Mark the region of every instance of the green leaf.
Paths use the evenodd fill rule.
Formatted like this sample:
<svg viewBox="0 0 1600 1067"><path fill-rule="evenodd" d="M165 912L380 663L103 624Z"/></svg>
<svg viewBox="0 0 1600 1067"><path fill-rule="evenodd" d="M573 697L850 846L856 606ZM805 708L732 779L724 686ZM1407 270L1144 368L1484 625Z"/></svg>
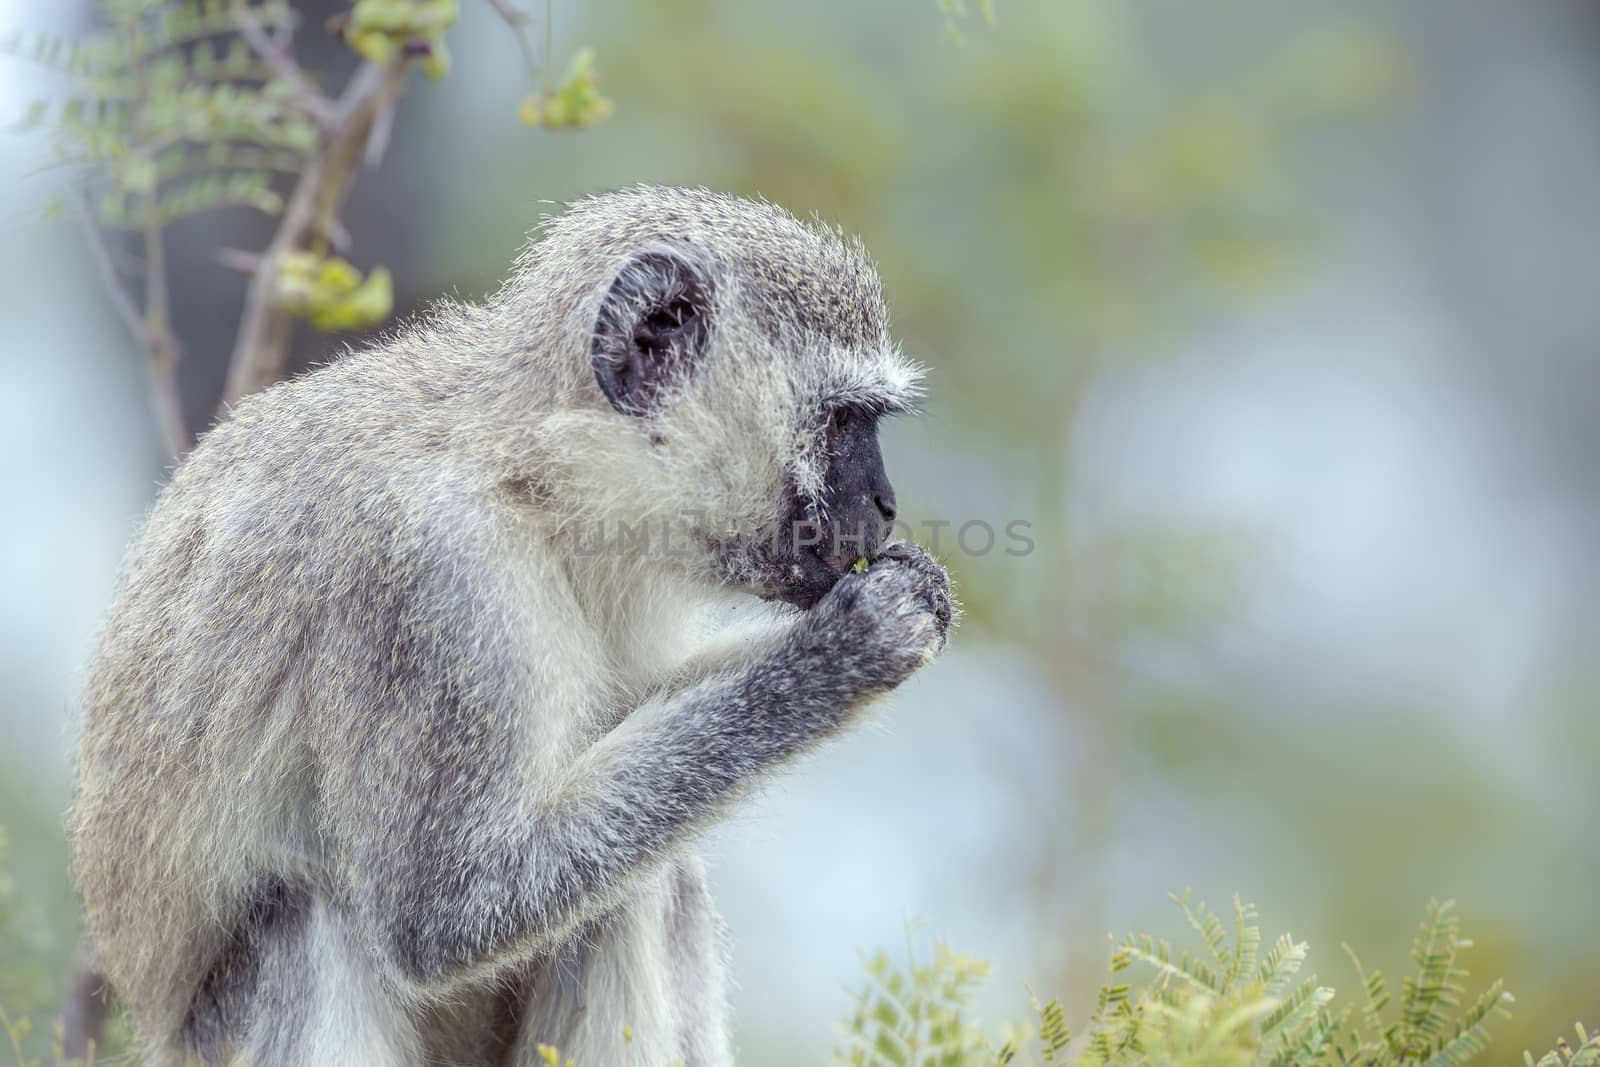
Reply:
<svg viewBox="0 0 1600 1067"><path fill-rule="evenodd" d="M519 109L519 116L525 124L554 130L587 128L605 120L614 110L613 102L600 93L593 49L585 48L576 53L559 88L547 96L534 94L525 99Z"/></svg>

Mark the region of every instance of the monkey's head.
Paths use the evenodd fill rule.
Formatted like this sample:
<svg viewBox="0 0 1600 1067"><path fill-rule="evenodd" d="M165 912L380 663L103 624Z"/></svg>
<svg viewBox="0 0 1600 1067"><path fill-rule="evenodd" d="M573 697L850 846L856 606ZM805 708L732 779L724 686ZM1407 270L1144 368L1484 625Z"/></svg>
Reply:
<svg viewBox="0 0 1600 1067"><path fill-rule="evenodd" d="M529 320L556 324L558 335L583 341L558 345L559 404L540 424L546 462L553 457L580 508L575 535L600 551L637 551L642 527L650 560L686 568L690 575L809 608L861 557L870 557L884 541L897 506L877 440L880 419L911 409L920 373L893 345L879 275L860 244L823 225L802 222L778 207L692 189L637 187L580 202L548 226L546 238L531 249L501 300L521 300ZM543 308L525 302L544 293Z"/></svg>

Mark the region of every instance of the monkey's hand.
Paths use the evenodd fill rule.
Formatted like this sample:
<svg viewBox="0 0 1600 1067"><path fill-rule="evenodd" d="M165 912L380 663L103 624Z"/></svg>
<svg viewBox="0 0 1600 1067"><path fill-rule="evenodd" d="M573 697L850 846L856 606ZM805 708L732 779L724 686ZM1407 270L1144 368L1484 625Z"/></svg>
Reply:
<svg viewBox="0 0 1600 1067"><path fill-rule="evenodd" d="M946 646L956 610L947 570L922 547L899 541L884 548L865 571L847 573L799 623L797 637L823 653L835 669L859 677L868 691L892 689L917 669L932 661Z"/></svg>

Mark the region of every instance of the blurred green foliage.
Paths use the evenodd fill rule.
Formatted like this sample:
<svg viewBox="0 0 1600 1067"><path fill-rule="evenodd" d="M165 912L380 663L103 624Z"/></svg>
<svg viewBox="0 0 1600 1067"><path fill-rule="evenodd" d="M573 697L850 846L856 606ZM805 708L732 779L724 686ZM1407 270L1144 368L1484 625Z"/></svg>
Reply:
<svg viewBox="0 0 1600 1067"><path fill-rule="evenodd" d="M30 929L14 884L11 879L6 831L0 826L0 1055L9 1055L16 1067L38 1067L46 1062L63 1067L73 1067L60 1056L57 1034L36 1031L31 1014L49 1012L50 984L43 979L39 938Z"/></svg>
<svg viewBox="0 0 1600 1067"><path fill-rule="evenodd" d="M1101 986L1095 1008L1082 1034L1075 1038L1059 1002L1033 1003L1036 1021L992 1041L969 1018L970 1003L988 965L936 944L931 960L919 961L911 947L904 965L879 952L863 961L868 980L854 996L855 1010L844 1026L845 1044L835 1059L843 1067L1000 1067L1007 1064L1057 1064L1086 1067L1453 1067L1483 1059L1493 1016L1507 1017L1512 999L1498 979L1473 992L1461 954L1470 947L1452 903L1431 903L1410 951L1414 970L1403 979L1396 999L1382 972L1366 970L1346 945L1357 993L1348 997L1302 973L1310 947L1286 934L1266 943L1254 907L1235 899L1230 923L1184 894L1175 900L1204 951L1175 951L1169 942L1149 935L1130 935L1113 949L1110 983ZM1562 1045L1539 1061L1540 1067L1593 1062L1598 1047L1579 1025L1579 1047ZM1128 980L1136 966L1151 976L1140 983Z"/></svg>
<svg viewBox="0 0 1600 1067"><path fill-rule="evenodd" d="M1462 954L1471 947L1452 903L1431 903L1411 946L1412 966L1395 997L1382 971L1366 970L1347 944L1345 948L1358 993L1344 997L1303 972L1310 946L1285 934L1265 940L1255 907L1235 898L1230 923L1185 893L1174 900L1203 949L1190 951L1148 934L1130 935L1112 948L1110 976L1081 1035L1075 1038L1059 1001L1033 1002L1034 1023L1009 1026L993 1040L971 1018L970 1001L989 973L988 963L936 943L930 956L920 959L914 932L909 930L903 963L881 951L863 958L865 980L852 995L853 1008L841 1027L843 1044L833 1057L840 1067L997 1067L1052 1063L1077 1067L1458 1067L1482 1059L1494 1016L1508 1016L1512 998L1499 980L1474 988ZM0 1027L18 1067L66 1066L55 1035L44 1052L32 1051L41 1041L20 1005L38 1005L41 987L30 953L21 950L15 903L4 877L4 840L0 837ZM1563 1041L1538 1060L1525 1053L1527 1067L1596 1067L1600 1062L1600 1038L1591 1038L1579 1024L1576 1045ZM574 1067L555 1047L539 1047L545 1064ZM624 1058L633 1035L627 1027L617 1037ZM1142 982L1129 981L1136 967L1149 974Z"/></svg>
<svg viewBox="0 0 1600 1067"><path fill-rule="evenodd" d="M992 26L995 22L995 7L994 0L977 0L971 8L965 0L938 0L940 10L945 14L947 38L958 43L964 43L966 39L961 28L963 23L973 15L972 7L976 7L976 13L986 23Z"/></svg>
<svg viewBox="0 0 1600 1067"><path fill-rule="evenodd" d="M44 984L38 971L37 948L25 935L22 928L17 888L10 875L9 852L10 845L4 829L0 827L0 1007L12 1011L32 1011L40 1005Z"/></svg>
<svg viewBox="0 0 1600 1067"><path fill-rule="evenodd" d="M386 321L393 310L392 278L387 268L379 267L365 275L342 258L295 251L282 257L277 274L277 300L285 310L308 319L314 328L327 331L366 329Z"/></svg>
<svg viewBox="0 0 1600 1067"><path fill-rule="evenodd" d="M288 0L98 0L100 27L75 40L41 36L28 48L19 34L4 49L69 77L72 88L66 99L35 101L21 127L49 129L57 159L78 171L74 193L85 200L90 224L140 231L147 238L144 269L149 278L166 275L158 240L163 229L189 216L240 206L275 216L285 211L285 179L309 168L325 176L307 248L295 247L276 264L254 263L248 269L277 269L274 290L282 309L325 331L369 329L387 320L394 306L390 269L378 266L364 277L343 259L327 255L339 229L336 216L355 158L335 141L345 99L323 95L313 76L299 69L287 42L301 20ZM451 67L445 34L460 18L460 0L359 0L331 26L348 47L372 64L398 72L411 60L431 79L443 78ZM545 91L525 98L519 112L525 123L554 129L591 127L609 116L613 104L600 93L593 49L580 49L560 85L550 87L548 35L541 61L528 27L531 17L509 0L494 5L517 35L532 78L545 77ZM152 340L169 328L163 285L147 281L146 331ZM392 119L380 113L366 120L368 126ZM58 197L51 214L65 211ZM315 163L319 151L332 157Z"/></svg>
<svg viewBox="0 0 1600 1067"><path fill-rule="evenodd" d="M380 65L388 64L406 49L411 49L423 57L422 68L429 78L439 79L448 73L450 61L444 38L445 31L455 24L460 12L459 0L358 0L351 12L343 32L344 39L357 53Z"/></svg>
<svg viewBox="0 0 1600 1067"><path fill-rule="evenodd" d="M105 225L138 229L164 226L188 214L243 205L270 214L282 209L282 198L273 187L278 175L296 171L317 143L317 125L295 94L235 31L241 11L267 34L291 24L294 10L283 0L271 0L236 6L226 0L101 0L102 27L76 40L40 36L28 50L19 34L6 49L70 77L72 89L67 99L37 101L30 109L23 126L48 128L59 160L86 171L98 219Z"/></svg>
<svg viewBox="0 0 1600 1067"><path fill-rule="evenodd" d="M587 128L605 120L614 110L613 102L599 91L594 49L584 48L575 54L565 75L557 87L525 98L519 109L519 116L525 124L557 130Z"/></svg>

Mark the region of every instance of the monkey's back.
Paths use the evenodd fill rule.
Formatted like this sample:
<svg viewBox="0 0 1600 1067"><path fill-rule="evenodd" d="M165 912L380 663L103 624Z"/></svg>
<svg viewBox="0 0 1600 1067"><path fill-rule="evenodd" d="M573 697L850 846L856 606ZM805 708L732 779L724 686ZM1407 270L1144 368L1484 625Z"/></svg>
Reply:
<svg viewBox="0 0 1600 1067"><path fill-rule="evenodd" d="M418 501L431 483L468 474L429 466L426 430L407 415L379 354L361 356L251 398L197 446L159 497L132 549L88 674L71 825L74 869L103 968L154 1048L178 1033L206 974L240 926L286 886L330 898L338 892L325 804L327 737L363 724L336 721L376 710L329 707L320 692L339 688L328 672L364 653L352 649L401 604L419 575ZM458 536L460 551L470 551L470 530Z"/></svg>

